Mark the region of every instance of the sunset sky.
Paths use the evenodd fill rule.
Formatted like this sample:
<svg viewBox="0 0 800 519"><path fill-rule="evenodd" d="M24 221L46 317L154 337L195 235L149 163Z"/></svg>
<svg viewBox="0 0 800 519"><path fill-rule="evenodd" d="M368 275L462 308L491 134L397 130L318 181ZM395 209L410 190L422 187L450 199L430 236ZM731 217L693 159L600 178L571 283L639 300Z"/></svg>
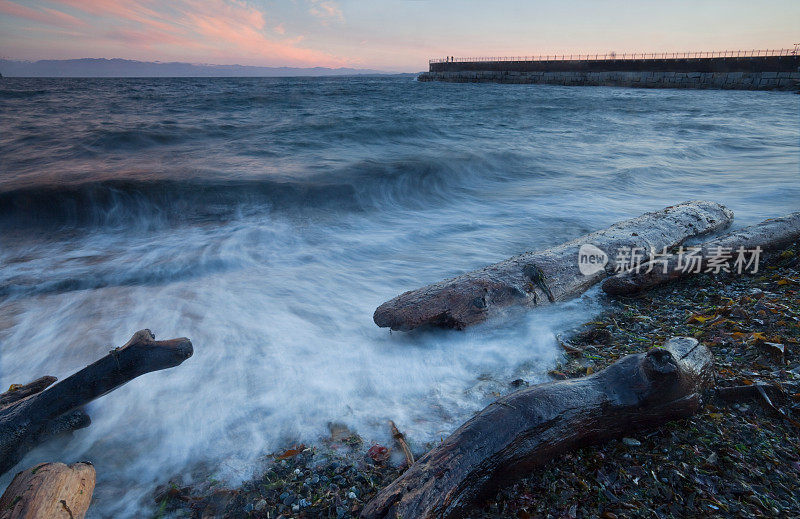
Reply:
<svg viewBox="0 0 800 519"><path fill-rule="evenodd" d="M715 50L765 48L789 48L800 40L800 2L793 0L718 0L666 1L472 0L175 0L170 2L150 0L70 0L24 1L0 0L0 58L29 60L95 57L161 61L272 66L340 66L412 72L426 69L428 58L448 55L465 56L606 52Z"/></svg>

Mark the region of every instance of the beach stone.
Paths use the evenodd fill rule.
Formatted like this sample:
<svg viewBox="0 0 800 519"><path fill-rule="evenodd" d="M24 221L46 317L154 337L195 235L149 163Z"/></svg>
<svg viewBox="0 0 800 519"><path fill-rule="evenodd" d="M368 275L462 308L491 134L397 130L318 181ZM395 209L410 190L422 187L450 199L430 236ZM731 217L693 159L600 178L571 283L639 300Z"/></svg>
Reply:
<svg viewBox="0 0 800 519"><path fill-rule="evenodd" d="M622 439L622 443L630 447L637 447L641 446L641 442L633 438L630 438L626 437Z"/></svg>

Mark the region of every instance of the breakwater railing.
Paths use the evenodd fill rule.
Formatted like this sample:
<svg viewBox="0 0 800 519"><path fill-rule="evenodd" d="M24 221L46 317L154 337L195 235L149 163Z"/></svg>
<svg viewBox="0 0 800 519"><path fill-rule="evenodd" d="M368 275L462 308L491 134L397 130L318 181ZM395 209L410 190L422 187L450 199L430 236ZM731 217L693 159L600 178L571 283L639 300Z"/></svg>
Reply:
<svg viewBox="0 0 800 519"><path fill-rule="evenodd" d="M632 60L696 59L707 58L746 58L751 57L794 56L798 55L798 48L793 49L737 50L699 52L635 53L579 54L546 55L530 56L475 57L451 57L431 59L428 63L459 63L492 62L546 61L570 61L574 60L587 61Z"/></svg>

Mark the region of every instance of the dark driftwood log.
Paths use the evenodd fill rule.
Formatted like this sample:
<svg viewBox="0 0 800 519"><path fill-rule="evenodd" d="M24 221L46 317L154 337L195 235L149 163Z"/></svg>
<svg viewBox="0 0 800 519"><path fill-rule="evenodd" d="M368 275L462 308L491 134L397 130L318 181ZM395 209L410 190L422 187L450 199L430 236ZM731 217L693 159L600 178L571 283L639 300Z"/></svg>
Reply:
<svg viewBox="0 0 800 519"><path fill-rule="evenodd" d="M83 519L90 504L95 484L95 468L89 463L74 463L68 466L62 463L42 463L17 474L0 499L0 519Z"/></svg>
<svg viewBox="0 0 800 519"><path fill-rule="evenodd" d="M486 320L494 310L514 305L532 307L569 299L583 292L615 271L616 252L620 249L642 248L646 250L657 249L678 244L687 238L721 229L729 225L733 216L731 211L714 202L697 201L687 202L616 224L607 229L595 232L556 247L538 252L526 253L487 267L444 281L405 293L381 305L375 312L373 318L377 325L395 330L408 330L424 325L431 325L459 329ZM578 264L579 249L585 244L592 244L606 253L609 261L605 268L589 275L581 274Z"/></svg>
<svg viewBox="0 0 800 519"><path fill-rule="evenodd" d="M0 410L0 474L9 470L33 447L58 434L89 426L89 417L79 408L145 373L177 366L193 354L192 342L185 338L157 341L149 330L142 330L135 333L128 343L62 381L45 390L54 381L55 377L44 377L13 391L0 395L0 401L4 403Z"/></svg>
<svg viewBox="0 0 800 519"><path fill-rule="evenodd" d="M754 250L757 246L766 253L782 250L800 239L800 211L783 217L767 220L758 224L741 229L698 245L701 250L697 253L701 270L705 270L708 265L708 259L717 254L719 248L726 249L735 253L741 246L746 250ZM640 267L639 271L631 270L610 277L603 282L602 289L610 295L632 295L675 279L694 276L694 269L685 272L679 265L680 257L675 254L663 259L664 263L658 262L646 263Z"/></svg>
<svg viewBox="0 0 800 519"><path fill-rule="evenodd" d="M605 441L642 428L652 428L671 420L692 415L701 407L701 391L710 385L712 378L712 358L709 350L692 338L672 338L663 349L656 348L646 353L626 356L607 368L585 378L541 384L499 399L468 421L383 490L363 509L362 518L436 518L461 517L469 511L470 506L490 496L497 487L531 471L555 456L587 445Z"/></svg>
<svg viewBox="0 0 800 519"><path fill-rule="evenodd" d="M42 391L52 384L57 380L56 377L50 376L44 376L27 384L12 386L8 392L0 394L0 409L4 408L15 402Z"/></svg>

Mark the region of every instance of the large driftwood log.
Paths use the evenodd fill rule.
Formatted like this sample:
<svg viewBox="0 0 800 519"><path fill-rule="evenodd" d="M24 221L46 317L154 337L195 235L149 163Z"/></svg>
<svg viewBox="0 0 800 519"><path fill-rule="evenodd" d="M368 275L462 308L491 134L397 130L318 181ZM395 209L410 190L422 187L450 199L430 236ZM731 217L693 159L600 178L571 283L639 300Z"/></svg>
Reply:
<svg viewBox="0 0 800 519"><path fill-rule="evenodd" d="M83 519L90 504L95 484L95 468L89 463L83 462L73 464L68 466L62 463L42 463L17 474L0 499L0 519Z"/></svg>
<svg viewBox="0 0 800 519"><path fill-rule="evenodd" d="M711 232L728 226L733 218L732 212L717 203L693 200L616 224L607 229L595 232L561 245L543 251L526 253L487 267L444 281L405 293L381 305L375 312L373 318L377 325L395 330L408 330L424 325L431 325L459 329L486 320L494 310L514 305L533 307L568 299L580 294L615 271L617 250L637 247L647 250L677 245L687 238ZM579 249L586 244L594 245L607 255L609 262L605 267L587 275L581 273L578 263Z"/></svg>
<svg viewBox="0 0 800 519"><path fill-rule="evenodd" d="M800 239L800 211L778 218L770 219L755 225L744 228L698 245L699 250L694 254L696 262L688 266L689 256L675 254L641 265L638 270L629 270L610 277L603 282L602 289L610 295L632 295L675 279L689 277L696 274L698 269L704 271L709 267L709 259L721 256L720 251L727 251L733 253L733 262L736 257L736 251L741 248L749 252L758 248L765 253L779 251Z"/></svg>
<svg viewBox="0 0 800 519"><path fill-rule="evenodd" d="M192 355L193 349L189 339L181 338L157 342L150 330L142 330L135 333L128 343L111 351L108 355L49 388L44 390L55 381L55 377L43 377L29 384L0 395L0 452L0 474L4 473L16 464L33 447L58 434L89 426L89 417L80 408L95 399L119 387L132 379L149 372L177 366Z"/></svg>
<svg viewBox="0 0 800 519"><path fill-rule="evenodd" d="M585 378L541 384L501 398L468 421L383 490L364 508L361 518L440 518L461 517L468 512L470 506L488 497L500 485L525 474L557 455L588 445L608 440L639 429L653 427L697 412L701 405L701 392L712 381L712 358L709 350L692 338L673 338L662 349L656 348L646 353L626 356L607 368Z"/></svg>

